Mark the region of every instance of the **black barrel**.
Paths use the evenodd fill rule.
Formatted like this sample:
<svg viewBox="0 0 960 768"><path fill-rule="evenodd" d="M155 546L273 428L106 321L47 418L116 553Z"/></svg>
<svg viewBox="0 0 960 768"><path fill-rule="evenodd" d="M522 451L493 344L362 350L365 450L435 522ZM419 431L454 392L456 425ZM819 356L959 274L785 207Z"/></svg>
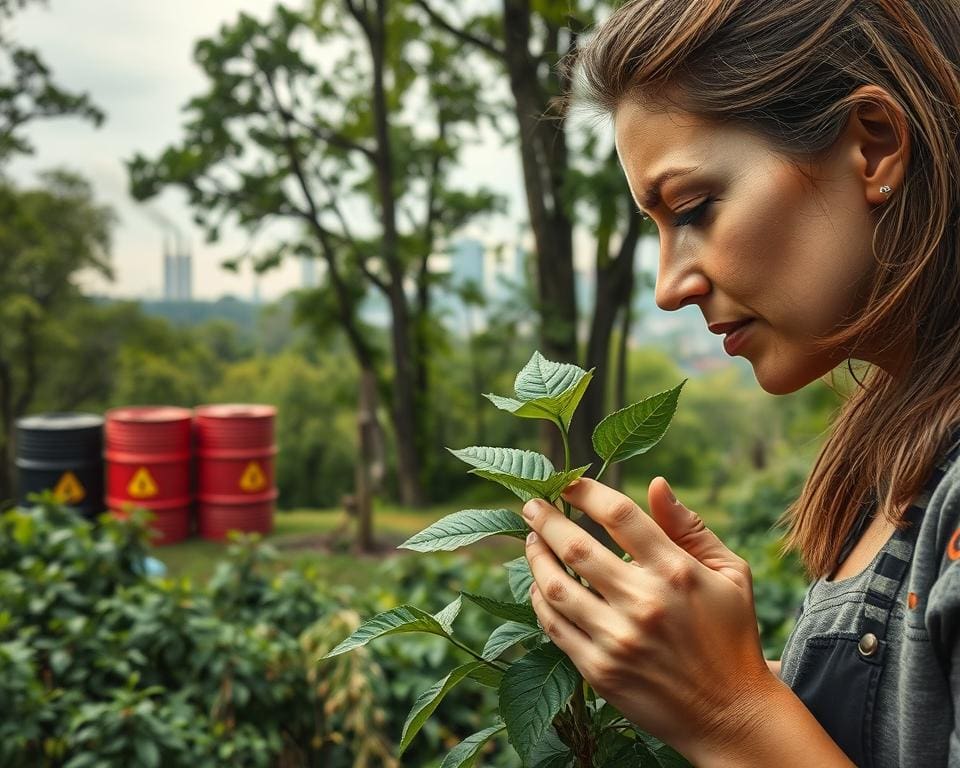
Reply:
<svg viewBox="0 0 960 768"><path fill-rule="evenodd" d="M21 418L16 423L16 464L18 471L20 504L27 504L27 494L51 490L61 503L76 509L89 518L104 512L103 418L99 415L84 413L47 413Z"/></svg>

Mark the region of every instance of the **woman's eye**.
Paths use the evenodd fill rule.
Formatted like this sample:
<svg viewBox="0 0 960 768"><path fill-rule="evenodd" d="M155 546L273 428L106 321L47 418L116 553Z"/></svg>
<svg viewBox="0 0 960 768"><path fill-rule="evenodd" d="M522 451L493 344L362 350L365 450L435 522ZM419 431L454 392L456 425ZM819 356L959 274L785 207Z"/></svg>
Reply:
<svg viewBox="0 0 960 768"><path fill-rule="evenodd" d="M679 214L674 218L673 227L680 227L697 224L702 218L708 209L713 200L709 197L693 208Z"/></svg>

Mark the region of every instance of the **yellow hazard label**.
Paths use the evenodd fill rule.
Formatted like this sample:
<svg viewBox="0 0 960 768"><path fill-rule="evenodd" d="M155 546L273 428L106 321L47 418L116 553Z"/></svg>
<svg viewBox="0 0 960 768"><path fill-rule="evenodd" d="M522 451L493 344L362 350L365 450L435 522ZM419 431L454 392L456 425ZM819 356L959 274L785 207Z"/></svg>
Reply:
<svg viewBox="0 0 960 768"><path fill-rule="evenodd" d="M55 497L58 502L65 504L76 504L82 501L86 496L86 492L83 486L75 474L71 471L67 471L59 479L53 491Z"/></svg>
<svg viewBox="0 0 960 768"><path fill-rule="evenodd" d="M127 491L130 496L134 498L141 499L154 497L159 493L159 489L154 479L146 467L141 467L137 469L127 487Z"/></svg>
<svg viewBox="0 0 960 768"><path fill-rule="evenodd" d="M240 489L245 492L251 493L263 490L267 484L267 478L262 468L259 463L255 461L251 461L246 467L240 479L239 484Z"/></svg>

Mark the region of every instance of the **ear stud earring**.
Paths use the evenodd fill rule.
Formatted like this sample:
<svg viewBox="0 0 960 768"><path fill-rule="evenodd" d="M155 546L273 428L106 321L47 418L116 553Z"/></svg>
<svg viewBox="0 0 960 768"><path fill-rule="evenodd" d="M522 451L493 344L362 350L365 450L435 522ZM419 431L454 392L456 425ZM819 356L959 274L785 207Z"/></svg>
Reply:
<svg viewBox="0 0 960 768"><path fill-rule="evenodd" d="M892 188L888 185L882 185L879 190L882 194L887 195L891 194L892 190Z"/></svg>

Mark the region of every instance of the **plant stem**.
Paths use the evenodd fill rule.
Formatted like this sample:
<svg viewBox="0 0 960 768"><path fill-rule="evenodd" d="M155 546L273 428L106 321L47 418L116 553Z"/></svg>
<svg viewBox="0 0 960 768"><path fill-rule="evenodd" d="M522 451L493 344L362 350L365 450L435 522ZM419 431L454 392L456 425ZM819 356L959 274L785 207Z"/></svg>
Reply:
<svg viewBox="0 0 960 768"><path fill-rule="evenodd" d="M502 672L506 670L507 666L495 661L485 659L473 649L454 638L448 635L447 638L451 643L472 656L477 660L497 670Z"/></svg>
<svg viewBox="0 0 960 768"><path fill-rule="evenodd" d="M591 724L585 701L585 690L587 683L583 681L575 689L571 702L574 719L574 730L576 734L576 754L580 766L592 766L593 760L593 751L594 747Z"/></svg>
<svg viewBox="0 0 960 768"><path fill-rule="evenodd" d="M570 471L570 450L568 430L559 422L560 431L562 436L564 449L564 472ZM565 516L569 519L571 516L571 507L570 503L563 499L563 508Z"/></svg>
<svg viewBox="0 0 960 768"><path fill-rule="evenodd" d="M562 436L565 456L564 472L570 471L570 450L568 430L563 426L562 422L556 422L559 428ZM572 512L570 503L561 497L565 517L571 520ZM565 566L568 573L586 587L587 585L586 580L580 576L569 566Z"/></svg>
<svg viewBox="0 0 960 768"><path fill-rule="evenodd" d="M603 463L601 468L594 479L599 481L602 475L603 475L609 464L609 459Z"/></svg>

